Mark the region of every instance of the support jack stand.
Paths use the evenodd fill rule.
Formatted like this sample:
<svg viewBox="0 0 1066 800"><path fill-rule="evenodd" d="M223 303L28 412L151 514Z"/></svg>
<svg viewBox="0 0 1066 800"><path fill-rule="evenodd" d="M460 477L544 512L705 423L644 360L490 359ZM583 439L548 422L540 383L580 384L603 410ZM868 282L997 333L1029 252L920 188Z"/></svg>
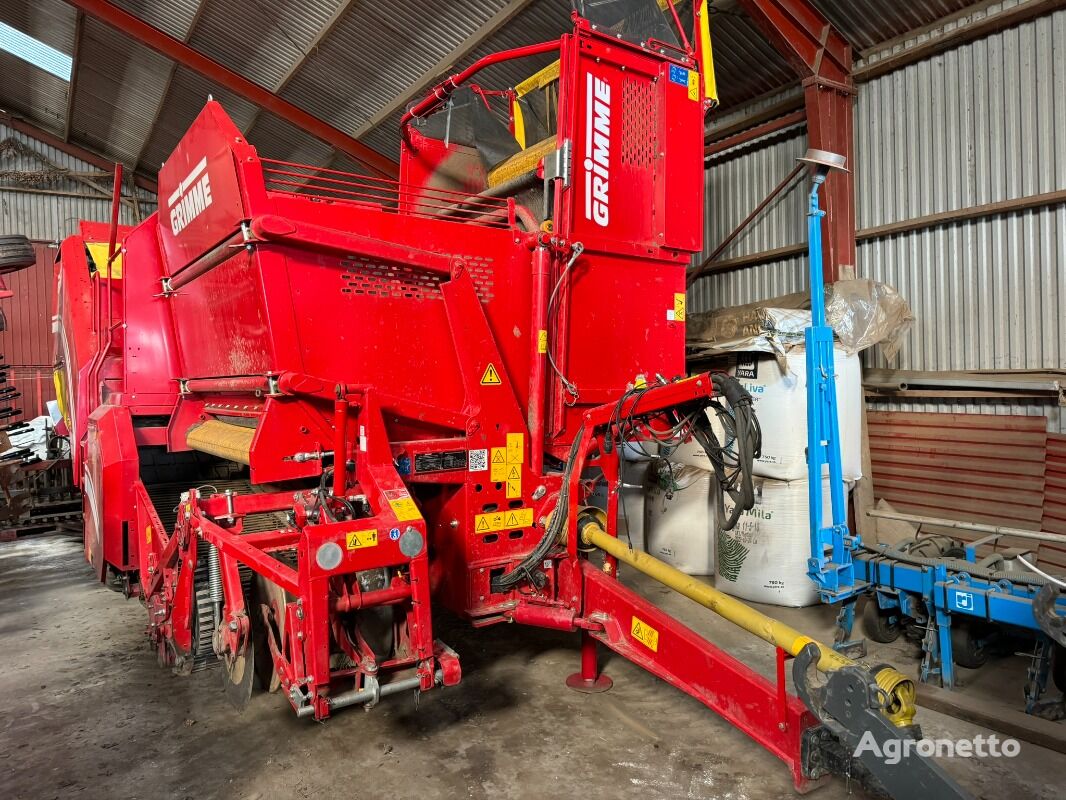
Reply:
<svg viewBox="0 0 1066 800"><path fill-rule="evenodd" d="M613 685L613 680L598 670L597 648L596 642L587 631L582 630L581 635L581 671L571 674L566 680L567 687L577 692L589 694L607 692Z"/></svg>

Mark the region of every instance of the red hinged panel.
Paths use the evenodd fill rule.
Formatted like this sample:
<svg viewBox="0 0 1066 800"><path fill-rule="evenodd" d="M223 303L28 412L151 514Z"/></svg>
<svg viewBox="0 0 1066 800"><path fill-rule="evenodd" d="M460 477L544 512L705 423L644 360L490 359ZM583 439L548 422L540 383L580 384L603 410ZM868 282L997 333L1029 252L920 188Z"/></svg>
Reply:
<svg viewBox="0 0 1066 800"><path fill-rule="evenodd" d="M171 274L218 244L237 228L245 216L234 161L234 147L245 143L242 135L216 101L209 101L159 172L159 228L161 242Z"/></svg>

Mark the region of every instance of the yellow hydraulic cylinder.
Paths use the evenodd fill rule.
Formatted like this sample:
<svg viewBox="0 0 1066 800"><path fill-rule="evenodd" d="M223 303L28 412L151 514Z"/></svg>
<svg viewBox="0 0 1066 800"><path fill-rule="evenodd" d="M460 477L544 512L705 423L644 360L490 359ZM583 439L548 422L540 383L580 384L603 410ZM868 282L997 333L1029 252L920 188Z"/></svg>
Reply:
<svg viewBox="0 0 1066 800"><path fill-rule="evenodd" d="M820 671L829 672L848 666L868 668L787 625L760 612L740 601L676 569L644 552L637 552L605 531L598 523L589 521L581 526L580 536L583 543L596 547L709 609L731 622L796 657L809 644L815 644L821 654L817 666ZM892 668L883 668L873 677L888 698L885 715L900 728L912 724L915 711L915 689L912 681Z"/></svg>

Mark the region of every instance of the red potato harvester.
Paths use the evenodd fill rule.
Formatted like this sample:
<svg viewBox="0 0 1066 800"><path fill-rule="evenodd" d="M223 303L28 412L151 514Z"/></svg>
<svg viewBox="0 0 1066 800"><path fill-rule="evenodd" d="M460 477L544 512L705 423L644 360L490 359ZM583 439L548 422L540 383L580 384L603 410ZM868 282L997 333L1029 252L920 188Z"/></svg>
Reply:
<svg viewBox="0 0 1066 800"><path fill-rule="evenodd" d="M675 443L694 435L719 456L716 485L744 511L753 504L750 467L760 436L747 393L727 376L705 374L684 379L685 268L703 245L703 130L711 65L705 6L629 0L578 6L572 31L554 41L490 55L439 85L403 116L399 180L262 159L215 102L208 102L159 174L160 211L133 229L86 224L60 248L57 290L58 385L85 507L85 553L100 580L118 582L145 604L160 662L184 673L219 659L231 700L245 704L254 683L283 692L297 714L323 720L347 705L373 705L392 694L453 686L461 679L459 654L434 637L432 608L443 605L480 628L510 621L580 634L583 666L570 685L592 691L610 684L596 669L599 642L700 700L785 761L802 791L834 772L864 773L850 755L860 735L899 736L913 723L913 684L893 670L857 664L616 539L620 450L631 440ZM620 561L646 572L778 646L778 680L770 682L617 581ZM511 90L499 91L471 81L484 68L547 54L558 59ZM879 781L896 795L905 787L957 790L937 767L914 757ZM585 505L597 478L609 486L606 514ZM706 410L712 409L737 444L728 450L715 438ZM801 699L785 691L785 659L792 655ZM823 689L805 681L815 665L831 676Z"/></svg>

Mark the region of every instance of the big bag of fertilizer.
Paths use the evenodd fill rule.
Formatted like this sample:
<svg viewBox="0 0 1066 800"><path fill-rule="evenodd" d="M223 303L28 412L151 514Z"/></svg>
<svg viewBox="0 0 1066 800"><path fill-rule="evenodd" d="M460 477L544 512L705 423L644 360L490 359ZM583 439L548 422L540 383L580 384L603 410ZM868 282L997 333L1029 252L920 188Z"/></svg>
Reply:
<svg viewBox="0 0 1066 800"><path fill-rule="evenodd" d="M711 474L699 468L657 460L649 466L645 502L644 533L647 552L686 573L694 575L709 575L714 573L714 532L715 522L714 501L711 489Z"/></svg>
<svg viewBox="0 0 1066 800"><path fill-rule="evenodd" d="M762 451L752 468L756 476L785 481L804 480L807 476L806 452L807 442L807 390L805 352L804 348L793 348L785 358L785 372L774 357L755 354L739 354L736 366L730 370L752 396L754 410L762 432ZM848 355L838 345L834 350L838 412L843 479L850 481L861 479L861 416L863 399L860 362L857 354ZM693 439L681 445L667 456L673 461L709 470L713 467L702 447ZM714 430L723 444L724 440L721 426L712 410L708 410Z"/></svg>
<svg viewBox="0 0 1066 800"><path fill-rule="evenodd" d="M819 602L815 584L807 575L807 563L810 551L807 481L780 481L756 478L754 484L756 501L753 508L742 514L732 530L717 532L717 572L716 587L726 593L750 601L792 607L805 607ZM822 480L823 519L827 525L831 519L830 485L827 478ZM726 496L725 504L726 516L731 514L735 504Z"/></svg>

